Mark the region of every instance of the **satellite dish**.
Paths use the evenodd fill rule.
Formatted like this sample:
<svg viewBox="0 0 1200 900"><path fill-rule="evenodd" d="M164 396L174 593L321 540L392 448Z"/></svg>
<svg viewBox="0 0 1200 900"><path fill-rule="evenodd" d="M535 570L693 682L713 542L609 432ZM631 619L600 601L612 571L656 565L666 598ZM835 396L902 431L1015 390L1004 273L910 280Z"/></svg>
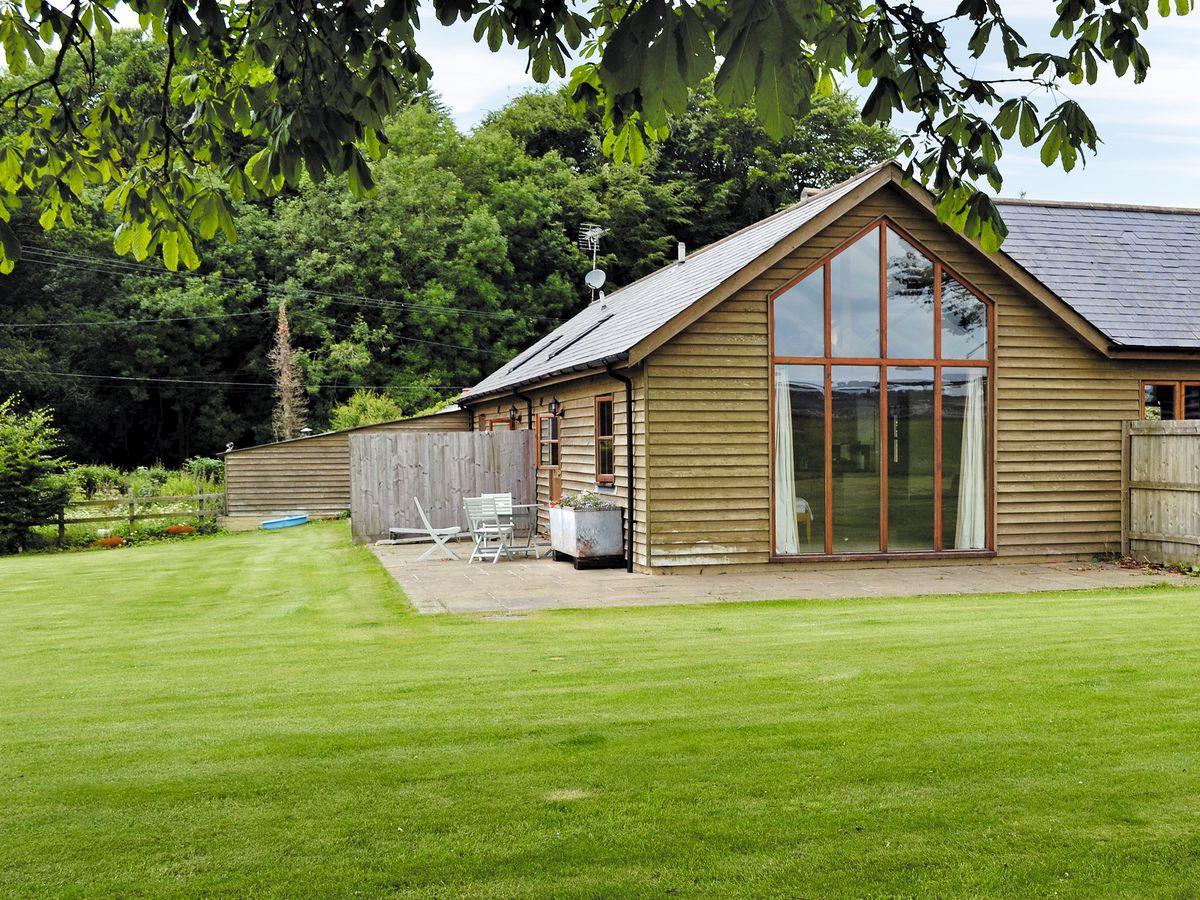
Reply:
<svg viewBox="0 0 1200 900"><path fill-rule="evenodd" d="M597 269L593 269L587 273L584 280L586 285L593 290L599 290L605 284L606 278L604 271Z"/></svg>

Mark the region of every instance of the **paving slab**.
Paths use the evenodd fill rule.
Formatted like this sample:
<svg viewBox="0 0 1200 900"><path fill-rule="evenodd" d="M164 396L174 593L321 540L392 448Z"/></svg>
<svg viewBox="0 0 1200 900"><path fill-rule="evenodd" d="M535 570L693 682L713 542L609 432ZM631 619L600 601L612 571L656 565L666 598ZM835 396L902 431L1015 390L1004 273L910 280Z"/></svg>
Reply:
<svg viewBox="0 0 1200 900"><path fill-rule="evenodd" d="M1114 564L1094 562L939 564L869 568L851 566L777 570L765 567L746 572L653 575L609 569L575 570L569 563L526 559L469 565L464 561L416 559L425 549L420 545L384 545L371 548L421 614L456 613L498 615L554 609L735 602L787 599L841 599L859 597L902 597L932 594L984 594L1128 587L1187 582L1186 576L1160 571L1122 568Z"/></svg>

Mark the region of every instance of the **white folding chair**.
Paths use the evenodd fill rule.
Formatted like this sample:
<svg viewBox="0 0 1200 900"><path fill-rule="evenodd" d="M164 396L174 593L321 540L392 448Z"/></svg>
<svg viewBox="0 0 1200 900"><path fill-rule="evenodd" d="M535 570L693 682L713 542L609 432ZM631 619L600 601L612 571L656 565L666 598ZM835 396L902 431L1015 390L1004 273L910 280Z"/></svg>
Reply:
<svg viewBox="0 0 1200 900"><path fill-rule="evenodd" d="M469 529L475 544L468 564L472 564L477 557L483 559L490 552L494 551L492 558L493 565L498 561L502 552L510 561L512 557L511 546L513 527L512 522L500 523L495 500L487 497L465 498L464 503L467 516Z"/></svg>
<svg viewBox="0 0 1200 900"><path fill-rule="evenodd" d="M461 534L461 527L457 526L438 528L432 526L418 499L414 496L414 502L423 528L418 529L397 527L389 529L389 534L399 543L431 538L435 544L418 557L418 562L427 559L439 552L443 553L452 560L460 560L459 556L446 544L447 540Z"/></svg>

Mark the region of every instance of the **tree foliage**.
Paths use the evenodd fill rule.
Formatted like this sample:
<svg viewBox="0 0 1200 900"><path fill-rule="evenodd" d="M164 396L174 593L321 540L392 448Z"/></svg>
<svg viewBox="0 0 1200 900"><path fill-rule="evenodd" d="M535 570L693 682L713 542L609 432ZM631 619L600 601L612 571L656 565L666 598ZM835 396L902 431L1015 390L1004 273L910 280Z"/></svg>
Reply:
<svg viewBox="0 0 1200 900"><path fill-rule="evenodd" d="M419 51L419 4L410 0L348 0L334 7L305 3L192 0L130 0L143 26L161 39L165 62L153 91L133 100L98 78L101 47L111 38L118 0L25 1L0 10L0 39L11 78L0 99L7 125L0 149L0 270L11 271L21 245L8 220L24 204L44 230L72 222L88 187L102 187L116 220L115 249L140 260L157 253L170 268L199 266L198 240L237 234L234 206L242 199L275 196L299 186L305 173L315 182L338 175L358 198L370 193L389 142L387 122L430 79L431 67ZM1002 142L1010 138L1039 148L1043 162L1071 169L1099 138L1082 106L1057 91L1063 83L1095 83L1103 70L1142 81L1150 64L1142 38L1150 23L1150 0L1061 0L1050 33L1037 48L1007 18L1002 0L963 0L947 15L929 16L915 0L597 0L585 12L567 0L432 0L426 5L441 23L473 22L475 40L492 52L509 43L527 52L532 77L542 83L569 70L575 102L601 117L604 153L640 162L687 109L692 95L712 75L717 99L729 109L751 103L768 134L779 139L845 76L870 89L860 111L865 123L885 123L901 112L915 119L903 146L910 170L932 186L943 217L995 247L1005 234L998 213L980 185L1000 188ZM1158 0L1157 15L1191 13L1195 0ZM979 60L999 63L1000 75L977 74Z"/></svg>
<svg viewBox="0 0 1200 900"><path fill-rule="evenodd" d="M393 399L383 394L367 390L357 390L345 402L334 407L330 414L330 427L334 430L342 430L396 420L405 416L402 407Z"/></svg>
<svg viewBox="0 0 1200 900"><path fill-rule="evenodd" d="M804 186L826 186L893 154L897 140L888 130L863 125L846 97L823 98L787 139L771 140L750 109L726 110L702 87L668 139L638 167L613 163L600 151L605 128L597 116L572 116L568 91L522 95L470 134L462 134L435 101L420 97L385 123L391 152L373 169L377 190L357 199L337 177L318 184L306 177L276 198L245 199L231 205L239 241L200 241L201 269L173 275L152 259L141 264L111 256L110 234L117 215L104 210L102 188L86 188L73 224L39 238L34 209L17 210L13 225L29 240L0 300L0 385L54 408L71 458L135 467L270 440L273 376L268 363L278 304L285 301L313 428L325 428L332 409L359 389L385 394L408 416L449 399L587 304L581 280L591 263L574 240L581 221L596 221L610 229L599 259L616 288L671 260L677 240L696 248L796 200ZM132 103L153 104L153 88L166 61L159 43L120 32L104 51L102 79Z"/></svg>
<svg viewBox="0 0 1200 900"><path fill-rule="evenodd" d="M0 399L0 552L10 552L28 547L33 527L52 521L65 506L71 495L71 479L64 474L66 464L59 455L61 446L57 431L53 426L51 412L46 409L21 410L17 396Z"/></svg>

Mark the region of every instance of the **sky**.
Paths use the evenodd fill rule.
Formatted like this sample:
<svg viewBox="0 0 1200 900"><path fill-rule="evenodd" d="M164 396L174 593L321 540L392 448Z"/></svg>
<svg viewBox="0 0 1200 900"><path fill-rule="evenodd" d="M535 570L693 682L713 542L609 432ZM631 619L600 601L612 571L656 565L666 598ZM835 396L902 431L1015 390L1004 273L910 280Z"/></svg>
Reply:
<svg viewBox="0 0 1200 900"><path fill-rule="evenodd" d="M1048 199L1200 207L1200 185L1195 158L1200 149L1200 17L1199 13L1182 18L1152 19L1145 41L1151 56L1151 70L1145 83L1134 85L1130 77L1102 76L1096 85L1071 88L1067 93L1080 102L1094 121L1102 139L1098 154L1070 173L1042 166L1036 152L1012 145L1000 163L1006 181L1001 195ZM507 46L494 55L472 41L471 27L460 23L446 29L431 16L424 16L419 46L434 68L433 84L462 128L467 129L523 91L537 86L526 72L523 54ZM1048 34L1051 0L1006 0L1004 6L1013 24L1026 35L1032 49L1047 44L1038 37ZM932 15L939 4L931 2L927 11Z"/></svg>

